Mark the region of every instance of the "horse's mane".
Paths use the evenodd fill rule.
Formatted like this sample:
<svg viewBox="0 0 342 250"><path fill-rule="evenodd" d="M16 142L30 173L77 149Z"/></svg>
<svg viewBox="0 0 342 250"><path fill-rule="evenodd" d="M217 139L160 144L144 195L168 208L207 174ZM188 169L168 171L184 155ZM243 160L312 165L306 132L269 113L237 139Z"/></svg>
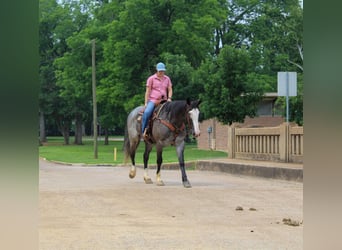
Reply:
<svg viewBox="0 0 342 250"><path fill-rule="evenodd" d="M187 106L187 102L184 100L175 100L177 101L167 102L166 102L162 108L161 113L162 113L166 114L167 118L177 117L184 114L186 111Z"/></svg>

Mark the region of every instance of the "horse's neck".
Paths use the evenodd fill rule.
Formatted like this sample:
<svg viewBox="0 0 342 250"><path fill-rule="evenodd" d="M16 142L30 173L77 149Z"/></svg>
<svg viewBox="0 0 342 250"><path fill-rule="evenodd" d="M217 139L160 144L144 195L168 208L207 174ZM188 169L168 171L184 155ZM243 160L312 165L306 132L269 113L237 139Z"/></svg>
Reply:
<svg viewBox="0 0 342 250"><path fill-rule="evenodd" d="M168 115L169 121L174 124L179 126L184 122L185 118L185 107L182 105L172 105L171 109Z"/></svg>

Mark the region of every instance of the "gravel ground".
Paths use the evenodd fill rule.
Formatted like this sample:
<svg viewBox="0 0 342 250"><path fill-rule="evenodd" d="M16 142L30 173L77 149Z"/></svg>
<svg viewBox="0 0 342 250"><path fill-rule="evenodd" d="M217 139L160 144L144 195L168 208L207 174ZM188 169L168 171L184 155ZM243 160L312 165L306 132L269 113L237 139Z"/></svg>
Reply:
<svg viewBox="0 0 342 250"><path fill-rule="evenodd" d="M303 249L303 183L245 176L237 176L219 172L199 171L187 171L192 188L187 189L182 187L180 170L162 170L161 173L165 186L157 186L153 184L145 184L143 180L143 170L138 167L135 179L128 179L129 167L98 167L68 166L40 160L40 176L39 207L40 211L39 230L39 245L41 250L68 249L192 249ZM150 170L151 178L155 180L155 170Z"/></svg>

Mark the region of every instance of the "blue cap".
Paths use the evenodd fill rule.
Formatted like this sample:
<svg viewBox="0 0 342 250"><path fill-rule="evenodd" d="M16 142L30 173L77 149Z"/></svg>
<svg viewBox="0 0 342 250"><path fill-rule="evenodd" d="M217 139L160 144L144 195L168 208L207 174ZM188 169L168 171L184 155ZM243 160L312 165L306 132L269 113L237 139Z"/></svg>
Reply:
<svg viewBox="0 0 342 250"><path fill-rule="evenodd" d="M157 71L166 71L165 64L161 62L159 62L156 66Z"/></svg>

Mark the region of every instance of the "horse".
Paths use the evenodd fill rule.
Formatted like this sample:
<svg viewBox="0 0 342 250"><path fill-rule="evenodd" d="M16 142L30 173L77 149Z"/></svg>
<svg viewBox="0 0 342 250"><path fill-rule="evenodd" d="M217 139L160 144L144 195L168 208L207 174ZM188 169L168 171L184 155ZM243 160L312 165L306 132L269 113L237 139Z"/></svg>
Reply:
<svg viewBox="0 0 342 250"><path fill-rule="evenodd" d="M157 160L156 183L159 187L165 185L161 178L160 171L163 159L162 156L163 148L170 145L174 145L176 149L179 164L182 176L183 187L190 188L191 186L186 174L184 162L184 154L186 131L186 122L189 128L192 126L193 135L197 138L200 134L200 132L198 120L200 111L199 108L200 100L191 101L188 99L186 100L177 100L169 102L165 102L155 107L154 113L152 119L149 123L151 136L151 140L149 141L144 140L145 144L145 150L143 155L144 167L144 180L146 184L151 184L153 183L148 174L148 165L149 155L154 145L156 146ZM130 178L134 178L136 174L135 157L136 151L141 139L141 117L144 106L138 106L131 111L128 116L125 132L124 142L125 162L127 162L130 156L131 164L129 175Z"/></svg>

